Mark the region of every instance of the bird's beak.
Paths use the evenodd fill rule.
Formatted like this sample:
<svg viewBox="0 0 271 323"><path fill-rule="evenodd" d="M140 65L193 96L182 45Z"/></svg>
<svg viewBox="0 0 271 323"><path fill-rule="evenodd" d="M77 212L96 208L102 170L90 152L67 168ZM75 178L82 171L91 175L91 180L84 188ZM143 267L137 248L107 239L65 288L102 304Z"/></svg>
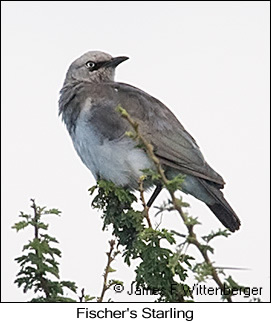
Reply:
<svg viewBox="0 0 271 323"><path fill-rule="evenodd" d="M121 63L127 60L128 58L129 60L129 57L123 56L118 56L120 57L115 57L113 58L109 61L104 64L104 67L111 67L115 68L116 67Z"/></svg>

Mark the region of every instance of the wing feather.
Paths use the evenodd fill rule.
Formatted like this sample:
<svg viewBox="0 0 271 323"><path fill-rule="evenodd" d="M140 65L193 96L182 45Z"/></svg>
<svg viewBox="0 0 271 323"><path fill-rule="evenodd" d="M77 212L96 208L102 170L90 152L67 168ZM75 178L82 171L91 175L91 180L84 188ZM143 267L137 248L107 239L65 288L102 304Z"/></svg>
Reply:
<svg viewBox="0 0 271 323"><path fill-rule="evenodd" d="M120 103L139 124L139 128L145 138L154 146L156 155L160 158L161 162L165 165L179 170L186 174L190 174L208 180L217 184L221 187L225 186L223 178L208 165L203 156L194 138L189 134L178 120L168 108L163 103L144 92L131 86L124 84L119 84L118 87L120 98Z"/></svg>
<svg viewBox="0 0 271 323"><path fill-rule="evenodd" d="M115 109L119 103L131 116L139 124L139 128L142 134L154 147L156 155L159 157L163 165L177 169L186 174L190 174L210 181L214 183L221 189L224 185L223 178L208 165L203 156L194 138L186 131L182 125L170 110L161 102L138 88L122 83L107 83L85 86L87 94L93 101L91 119L97 114L97 126L101 134L106 138L112 138L116 139L116 135L121 138L127 130L127 120L120 120ZM98 117L103 115L103 118Z"/></svg>

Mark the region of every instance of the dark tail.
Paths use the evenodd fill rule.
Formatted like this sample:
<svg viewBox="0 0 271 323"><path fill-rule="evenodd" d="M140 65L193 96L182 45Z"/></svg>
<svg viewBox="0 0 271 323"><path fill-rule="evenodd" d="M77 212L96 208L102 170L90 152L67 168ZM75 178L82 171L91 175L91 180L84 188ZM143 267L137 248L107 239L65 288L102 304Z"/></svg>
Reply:
<svg viewBox="0 0 271 323"><path fill-rule="evenodd" d="M211 205L207 203L207 205L212 211L223 225L227 228L232 232L233 232L239 229L240 225L240 221L238 217L224 197L222 192L217 188L210 183L209 183L204 180L200 180L200 181L205 188L212 196L215 200L215 203Z"/></svg>
<svg viewBox="0 0 271 323"><path fill-rule="evenodd" d="M228 228L231 232L233 232L239 229L240 225L240 221L239 219L233 210L230 212L224 205L220 203L217 203L213 205L207 205L212 211L224 226Z"/></svg>

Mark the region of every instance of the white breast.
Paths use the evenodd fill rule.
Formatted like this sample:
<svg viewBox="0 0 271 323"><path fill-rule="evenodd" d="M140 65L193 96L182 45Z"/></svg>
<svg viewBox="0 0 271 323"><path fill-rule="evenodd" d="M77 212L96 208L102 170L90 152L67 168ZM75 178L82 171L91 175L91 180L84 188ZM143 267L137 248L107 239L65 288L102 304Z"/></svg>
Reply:
<svg viewBox="0 0 271 323"><path fill-rule="evenodd" d="M138 179L142 174L141 170L152 167L153 166L143 150L135 148L136 142L126 136L120 140L104 140L101 142L100 137L96 130L92 128L90 124L84 120L84 113L78 117L75 132L72 136L74 146L79 156L92 173L96 179L100 178L111 181L119 186L128 186L132 188L138 188Z"/></svg>

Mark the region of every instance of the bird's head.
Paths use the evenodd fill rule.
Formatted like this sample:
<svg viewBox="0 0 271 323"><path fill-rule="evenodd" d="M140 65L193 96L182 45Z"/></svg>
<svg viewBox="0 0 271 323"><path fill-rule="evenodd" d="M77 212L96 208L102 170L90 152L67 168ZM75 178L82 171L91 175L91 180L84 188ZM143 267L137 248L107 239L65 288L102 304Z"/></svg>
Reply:
<svg viewBox="0 0 271 323"><path fill-rule="evenodd" d="M75 81L105 82L114 80L115 69L119 64L128 59L128 57L123 56L117 57L113 57L106 53L98 51L89 51L74 61L70 66L66 75L65 84Z"/></svg>

